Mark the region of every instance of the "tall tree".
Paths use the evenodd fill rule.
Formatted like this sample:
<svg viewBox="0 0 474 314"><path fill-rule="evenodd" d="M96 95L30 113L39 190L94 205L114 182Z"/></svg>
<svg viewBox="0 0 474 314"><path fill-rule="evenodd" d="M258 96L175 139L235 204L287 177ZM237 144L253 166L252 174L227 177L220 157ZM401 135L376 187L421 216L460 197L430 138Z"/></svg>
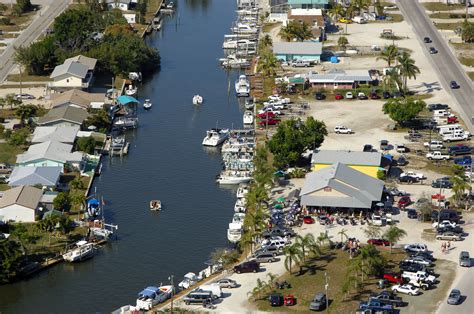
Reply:
<svg viewBox="0 0 474 314"><path fill-rule="evenodd" d="M390 45L386 47L385 47L381 54L381 56L377 57L376 60L383 60L387 62L388 67L391 67L392 64L396 59L399 53L398 48L398 47L394 45Z"/></svg>
<svg viewBox="0 0 474 314"><path fill-rule="evenodd" d="M283 251L285 258L284 265L287 271L288 270L291 274L293 264L295 264L299 263L302 259L302 252L300 246L297 244L291 244L293 245L286 246Z"/></svg>
<svg viewBox="0 0 474 314"><path fill-rule="evenodd" d="M346 15L346 13L345 8L339 3L333 6L328 10L328 14L335 22L340 21L338 20Z"/></svg>
<svg viewBox="0 0 474 314"><path fill-rule="evenodd" d="M260 57L258 61L257 70L259 72L260 72L265 76L272 76L276 75L276 70L281 66L279 61L274 54L270 51L265 51Z"/></svg>
<svg viewBox="0 0 474 314"><path fill-rule="evenodd" d="M410 97L407 98L399 99L400 98L390 99L383 105L383 112L389 115L391 119L398 123L399 125L403 125L406 122L413 120L426 106L425 102L421 100L416 100Z"/></svg>
<svg viewBox="0 0 474 314"><path fill-rule="evenodd" d="M15 115L19 118L22 124L24 125L28 124L30 118L34 117L37 114L38 108L37 106L30 104L22 104L17 107L15 111Z"/></svg>
<svg viewBox="0 0 474 314"><path fill-rule="evenodd" d="M311 27L308 23L304 22L300 22L295 20L290 20L286 26L282 27L280 32L280 36L284 38L288 41L295 39L298 41L302 41L313 38L313 35Z"/></svg>
<svg viewBox="0 0 474 314"><path fill-rule="evenodd" d="M397 243L400 240L407 235L406 231L397 227L393 225L391 225L388 230L384 233L384 238L390 242L390 254L392 253L392 249L393 245Z"/></svg>
<svg viewBox="0 0 474 314"><path fill-rule="evenodd" d="M452 185L452 189L453 195L452 197L455 202L458 207L462 201L464 197L465 192L470 190L471 186L467 180L468 179L464 176L453 176L449 178Z"/></svg>
<svg viewBox="0 0 474 314"><path fill-rule="evenodd" d="M415 65L415 61L410 55L408 52L404 51L401 55L398 56L397 60L399 64L398 67L401 77L402 75L403 81L403 86L405 93L407 90L407 81L412 78L416 79L416 74L420 74L420 69Z"/></svg>
<svg viewBox="0 0 474 314"><path fill-rule="evenodd" d="M15 241L11 241L6 239L0 239L0 283L6 283L12 281L16 276L20 268L22 252L19 246Z"/></svg>
<svg viewBox="0 0 474 314"><path fill-rule="evenodd" d="M401 91L403 87L403 85L398 69L394 68L393 68L389 70L388 69L385 75L383 76L382 83L383 88L385 91L389 91L391 92L395 90Z"/></svg>
<svg viewBox="0 0 474 314"><path fill-rule="evenodd" d="M343 243L345 238L347 241L348 237L347 232L348 230L344 228L342 228L337 234L341 236L341 243L342 241Z"/></svg>
<svg viewBox="0 0 474 314"><path fill-rule="evenodd" d="M348 38L344 36L340 36L338 39L338 45L341 49L345 49L349 43Z"/></svg>
<svg viewBox="0 0 474 314"><path fill-rule="evenodd" d="M382 231L380 227L372 225L369 225L368 227L363 230L365 235L369 238L379 238L382 233Z"/></svg>
<svg viewBox="0 0 474 314"><path fill-rule="evenodd" d="M301 250L301 254L302 260L304 263L307 254L308 252L317 250L317 246L313 234L309 233L303 237L299 234L296 238L296 242L299 246Z"/></svg>

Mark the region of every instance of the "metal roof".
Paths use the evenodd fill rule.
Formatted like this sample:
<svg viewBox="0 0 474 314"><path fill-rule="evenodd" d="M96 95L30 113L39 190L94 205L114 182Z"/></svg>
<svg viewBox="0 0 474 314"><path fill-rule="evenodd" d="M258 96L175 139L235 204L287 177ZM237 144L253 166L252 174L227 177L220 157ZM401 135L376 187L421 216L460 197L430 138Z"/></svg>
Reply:
<svg viewBox="0 0 474 314"><path fill-rule="evenodd" d="M338 83L365 81L372 81L372 77L369 74L368 70L334 70L321 74L311 72L308 76L310 83L323 83L327 82Z"/></svg>
<svg viewBox="0 0 474 314"><path fill-rule="evenodd" d="M82 152L71 152L73 147L72 145L49 141L43 143L31 145L25 153L17 155L17 163L21 164L43 159L51 160L63 163L76 161L81 161L83 156Z"/></svg>
<svg viewBox="0 0 474 314"><path fill-rule="evenodd" d="M19 186L6 191L5 191L3 196L0 200L0 208L2 208L13 205L17 204L25 207L33 209L33 210L37 208L41 198L43 194L43 190L30 186Z"/></svg>
<svg viewBox="0 0 474 314"><path fill-rule="evenodd" d="M43 142L52 141L66 143L73 143L79 131L80 127L78 126L66 126L62 127L54 126L39 126L35 128L31 142L34 143L39 143Z"/></svg>
<svg viewBox="0 0 474 314"><path fill-rule="evenodd" d="M321 170L309 173L307 176L300 194L301 198L301 204L307 206L330 207L353 208L371 208L373 202L380 201L382 194L384 185L383 181L371 177L349 167L341 163L337 163ZM323 195L312 195L310 194L326 189L335 190L343 195L339 196L333 194Z"/></svg>
<svg viewBox="0 0 474 314"><path fill-rule="evenodd" d="M71 62L78 62L84 65L88 66L88 70L94 71L97 61L97 59L92 58L81 55L77 55L77 56L66 59L64 63Z"/></svg>
<svg viewBox="0 0 474 314"><path fill-rule="evenodd" d="M63 107L59 107L51 109L46 115L38 119L38 125L42 125L57 121L61 121L62 120L78 124L78 125L82 124L84 120L89 116L86 110L72 106L65 106Z"/></svg>
<svg viewBox="0 0 474 314"><path fill-rule="evenodd" d="M322 43L318 42L273 42L273 54L284 54L305 55L321 55L322 51Z"/></svg>
<svg viewBox="0 0 474 314"><path fill-rule="evenodd" d="M105 102L105 95L101 93L90 93L75 89L74 89L61 93L52 94L51 99L53 108L66 104L73 104L82 108L87 109L90 107L92 102Z"/></svg>
<svg viewBox="0 0 474 314"><path fill-rule="evenodd" d="M381 166L382 154L378 152L349 151L339 150L315 150L312 155L311 164L330 164L341 163L347 165L379 166Z"/></svg>
<svg viewBox="0 0 474 314"><path fill-rule="evenodd" d="M62 167L15 167L12 172L10 176L8 185L11 186L29 185L34 186L32 185L40 184L44 186L55 186L58 181L62 171Z"/></svg>
<svg viewBox="0 0 474 314"><path fill-rule="evenodd" d="M85 78L89 70L89 66L88 66L76 61L65 61L63 64L56 66L51 75L50 74L50 78L55 78L61 76L65 74L69 74L80 78L83 79Z"/></svg>

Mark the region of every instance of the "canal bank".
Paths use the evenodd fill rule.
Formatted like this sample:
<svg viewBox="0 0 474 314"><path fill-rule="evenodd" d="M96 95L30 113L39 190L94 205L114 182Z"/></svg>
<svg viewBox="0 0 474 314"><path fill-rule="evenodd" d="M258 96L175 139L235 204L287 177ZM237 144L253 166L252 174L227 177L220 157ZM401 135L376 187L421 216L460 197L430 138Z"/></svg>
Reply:
<svg viewBox="0 0 474 314"><path fill-rule="evenodd" d="M235 191L217 186L213 180L221 169L221 159L215 150L205 150L201 145L206 130L217 125L224 127L242 127L242 114L232 89L228 92L236 77L235 73L229 75L218 66L217 60L222 54L222 39L234 19L233 0L218 1L180 1L174 18L165 18L161 32L153 34L146 39L149 44L159 48L162 59L161 71L146 80L139 88L139 99L151 98L154 107L148 112L139 109L140 126L138 130L128 133L131 144L129 155L123 158L105 159L102 175L93 184L106 199L106 221L119 225L118 241L103 248L93 260L77 265L61 264L26 281L0 287L0 312L5 313L66 313L108 312L123 304L134 303L138 291L151 284L165 283L172 273L176 281L189 271L196 272L204 268L204 263L215 248L227 246L226 231L235 200ZM162 199L164 211L159 213L150 212L148 206L150 199ZM200 108L191 104L192 96L198 93L204 96L205 102ZM179 23L175 19L179 14Z"/></svg>

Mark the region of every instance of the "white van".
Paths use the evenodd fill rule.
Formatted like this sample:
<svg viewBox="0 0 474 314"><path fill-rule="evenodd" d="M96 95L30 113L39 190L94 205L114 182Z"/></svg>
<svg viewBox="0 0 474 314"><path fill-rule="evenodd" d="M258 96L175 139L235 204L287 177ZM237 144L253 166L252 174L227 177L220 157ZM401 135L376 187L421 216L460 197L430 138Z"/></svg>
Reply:
<svg viewBox="0 0 474 314"><path fill-rule="evenodd" d="M291 62L291 66L296 67L310 67L311 65L309 61L305 60L293 60L295 61Z"/></svg>
<svg viewBox="0 0 474 314"><path fill-rule="evenodd" d="M352 21L359 24L363 24L367 23L367 20L364 18L360 16L354 16L356 17L352 18Z"/></svg>
<svg viewBox="0 0 474 314"><path fill-rule="evenodd" d="M441 135L449 134L453 134L453 133L458 131L460 132L464 132L464 129L462 128L458 125L455 125L451 126L447 125L440 128L439 133Z"/></svg>
<svg viewBox="0 0 474 314"><path fill-rule="evenodd" d="M222 289L219 285L211 284L206 284L200 286L197 291L207 291L211 292L212 296L213 299L217 299L222 297Z"/></svg>
<svg viewBox="0 0 474 314"><path fill-rule="evenodd" d="M440 109L438 110L434 110L433 112L433 116L437 117L438 116L449 116L450 112L444 109Z"/></svg>

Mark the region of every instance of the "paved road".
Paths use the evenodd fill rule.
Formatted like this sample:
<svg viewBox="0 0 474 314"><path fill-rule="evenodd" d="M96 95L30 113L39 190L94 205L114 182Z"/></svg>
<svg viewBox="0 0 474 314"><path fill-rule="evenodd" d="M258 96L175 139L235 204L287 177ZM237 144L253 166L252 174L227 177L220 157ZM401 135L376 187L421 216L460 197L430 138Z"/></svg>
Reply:
<svg viewBox="0 0 474 314"><path fill-rule="evenodd" d="M34 20L16 39L12 44L8 46L0 57L0 83L2 83L10 72L14 64L13 60L14 52L14 46L27 46L39 37L43 32L53 21L61 13L68 7L70 0L55 0L48 6L42 9L40 13L37 14Z"/></svg>
<svg viewBox="0 0 474 314"><path fill-rule="evenodd" d="M474 95L474 88L472 83L444 40L429 18L420 4L415 0L398 0L398 5L404 17L412 27L419 40L426 46L426 55L432 63L433 67L437 72L441 83L445 89L449 91L456 100L461 110L461 115L471 133L474 132L474 127L471 118L474 117L474 107L472 103ZM462 88L453 91L449 86L451 80L455 80ZM430 55L428 49L432 46L437 48L439 54ZM423 43L423 37L430 37L433 43L427 44Z"/></svg>

